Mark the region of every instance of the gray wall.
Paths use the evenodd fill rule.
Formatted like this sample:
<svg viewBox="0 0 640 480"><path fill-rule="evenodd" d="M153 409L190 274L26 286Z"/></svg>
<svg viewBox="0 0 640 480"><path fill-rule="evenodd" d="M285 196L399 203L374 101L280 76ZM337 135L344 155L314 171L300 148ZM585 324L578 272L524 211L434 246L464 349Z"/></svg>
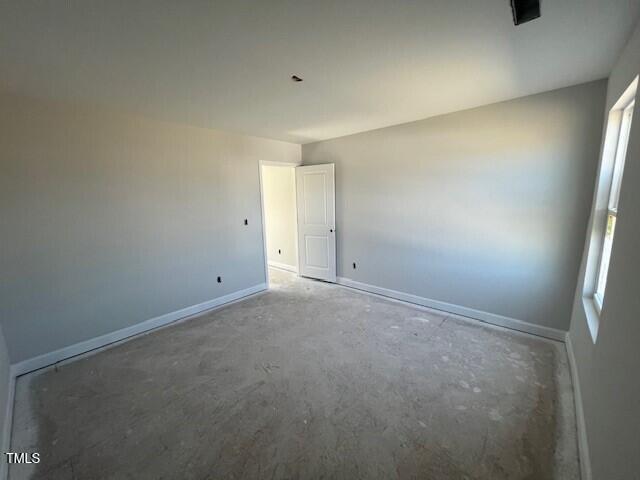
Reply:
<svg viewBox="0 0 640 480"><path fill-rule="evenodd" d="M10 424L10 419L6 416L10 395L10 364L8 352L5 340L1 326L0 327L0 451L1 454L8 450L9 433L8 428ZM0 460L0 478L6 478L3 476L7 465L5 457Z"/></svg>
<svg viewBox="0 0 640 480"><path fill-rule="evenodd" d="M640 111L636 103L620 196L617 222L604 304L596 344L591 339L582 302L582 298L586 261L586 245L575 297L570 333L577 366L594 480L625 480L638 477L640 470L640 360L640 257L638 250L640 235L640 139ZM640 27L638 27L618 60L609 80L606 105L607 113L640 71Z"/></svg>
<svg viewBox="0 0 640 480"><path fill-rule="evenodd" d="M336 163L338 274L349 279L553 328L567 330L593 188L599 148L606 82L599 81L461 112L302 146L303 164Z"/></svg>
<svg viewBox="0 0 640 480"><path fill-rule="evenodd" d="M265 282L258 161L300 161L300 145L230 134L161 122L84 107L68 106L4 94L0 99L0 178L1 258L0 317L13 363L135 324L145 320ZM223 276L223 284L216 283L217 275Z"/></svg>

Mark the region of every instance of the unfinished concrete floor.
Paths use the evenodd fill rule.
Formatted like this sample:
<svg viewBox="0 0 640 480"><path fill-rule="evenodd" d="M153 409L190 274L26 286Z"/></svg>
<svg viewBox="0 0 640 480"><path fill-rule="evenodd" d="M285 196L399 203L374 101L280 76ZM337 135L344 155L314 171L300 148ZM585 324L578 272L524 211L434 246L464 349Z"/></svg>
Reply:
<svg viewBox="0 0 640 480"><path fill-rule="evenodd" d="M11 451L40 451L42 462L33 466L11 465L10 479L238 479L242 478L369 479L577 479L578 471L573 400L565 352L562 344L398 303L332 285L301 279L283 272L272 271L272 291L72 362L18 379Z"/></svg>

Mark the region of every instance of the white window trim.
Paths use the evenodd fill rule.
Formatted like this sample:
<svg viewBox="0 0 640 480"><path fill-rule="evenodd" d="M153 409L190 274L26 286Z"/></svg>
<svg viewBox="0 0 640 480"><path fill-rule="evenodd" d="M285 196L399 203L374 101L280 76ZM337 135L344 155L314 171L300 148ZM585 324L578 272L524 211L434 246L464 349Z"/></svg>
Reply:
<svg viewBox="0 0 640 480"><path fill-rule="evenodd" d="M602 309L603 301L604 300L598 292L596 291L593 296L593 300L595 309L599 317L602 313Z"/></svg>
<svg viewBox="0 0 640 480"><path fill-rule="evenodd" d="M595 199L594 215L587 259L587 268L583 290L583 303L584 311L593 342L596 342L598 332L604 304L602 293L606 293L606 278L604 284L603 292L598 292L603 257L607 224L609 215L614 215L618 221L618 213L617 204L620 193L621 178L623 174L631 119L633 111L638 83L638 77L636 77L610 111L607 122L600 168L598 175L597 191Z"/></svg>
<svg viewBox="0 0 640 480"><path fill-rule="evenodd" d="M594 288L593 299L598 315L601 315L604 301L604 295L606 288L610 259L613 251L608 251L607 267L604 279L601 278L605 251L605 245L606 233L608 222L610 216L614 217L617 224L618 214L618 204L622 179L628 147L628 143L635 102L635 97L622 109L622 114L618 134L616 150L613 166L613 172L608 194L608 205L604 220L604 227L598 259L598 270L595 277L596 281ZM615 237L615 227L610 240L614 241ZM599 291L602 283L602 291Z"/></svg>

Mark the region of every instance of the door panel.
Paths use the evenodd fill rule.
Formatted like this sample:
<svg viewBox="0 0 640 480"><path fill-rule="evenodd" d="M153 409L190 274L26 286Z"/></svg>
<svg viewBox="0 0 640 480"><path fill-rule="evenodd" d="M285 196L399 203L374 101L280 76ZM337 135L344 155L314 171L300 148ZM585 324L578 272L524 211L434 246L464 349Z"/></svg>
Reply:
<svg viewBox="0 0 640 480"><path fill-rule="evenodd" d="M305 173L303 176L303 191L314 193L304 196L305 222L309 225L327 225L327 213L326 198L323 193L315 194L315 192L326 192L325 173Z"/></svg>
<svg viewBox="0 0 640 480"><path fill-rule="evenodd" d="M327 237L319 236L305 235L305 249L307 262L309 266L320 268L328 268L328 263L329 251Z"/></svg>
<svg viewBox="0 0 640 480"><path fill-rule="evenodd" d="M334 165L330 164L296 167L296 179L298 222L299 262L301 275L332 282L336 282L336 250L335 227L335 194Z"/></svg>

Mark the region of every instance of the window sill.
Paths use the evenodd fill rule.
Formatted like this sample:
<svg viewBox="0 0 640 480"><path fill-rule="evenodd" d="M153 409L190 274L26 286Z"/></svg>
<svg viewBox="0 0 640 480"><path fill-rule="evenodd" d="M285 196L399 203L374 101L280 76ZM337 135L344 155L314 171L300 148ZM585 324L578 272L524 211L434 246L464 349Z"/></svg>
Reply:
<svg viewBox="0 0 640 480"><path fill-rule="evenodd" d="M585 296L582 300L583 300L583 306L587 322L588 327L590 332L593 343L595 344L597 338L599 327L600 320L600 316L598 312L597 306L593 297L589 296L590 297Z"/></svg>

